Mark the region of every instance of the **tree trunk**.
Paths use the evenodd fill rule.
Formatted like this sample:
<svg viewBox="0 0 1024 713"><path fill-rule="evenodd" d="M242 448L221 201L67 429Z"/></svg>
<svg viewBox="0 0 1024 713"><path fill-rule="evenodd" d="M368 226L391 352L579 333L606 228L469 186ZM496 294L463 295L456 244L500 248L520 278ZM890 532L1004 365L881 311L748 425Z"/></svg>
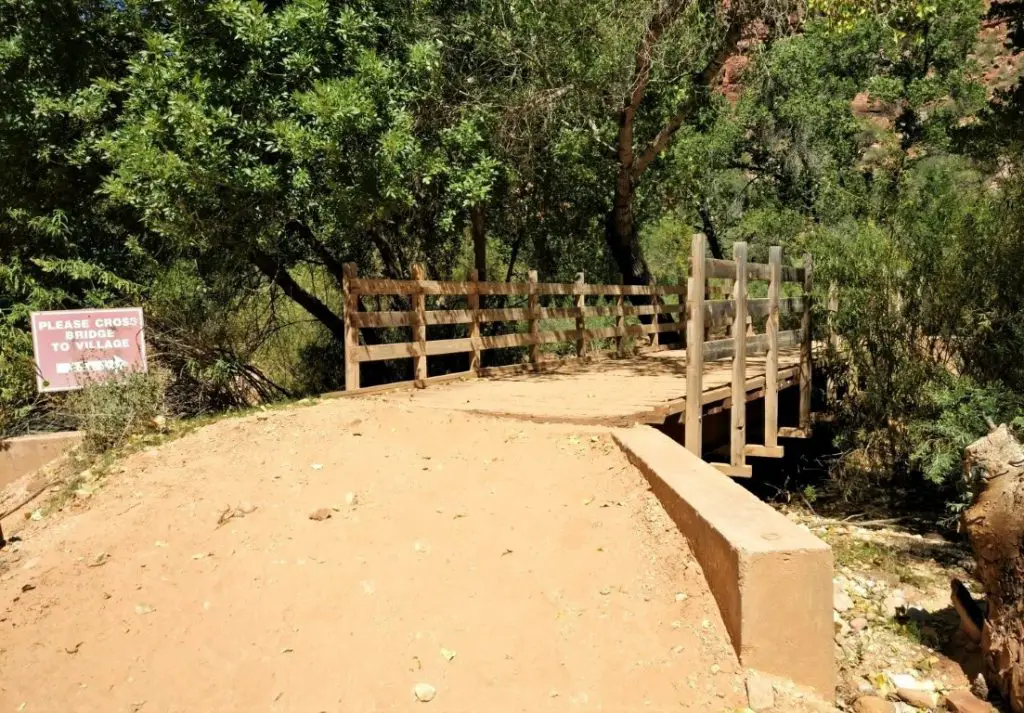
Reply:
<svg viewBox="0 0 1024 713"><path fill-rule="evenodd" d="M255 249L250 255L250 260L264 275L281 289L284 294L302 307L328 329L337 340L344 341L345 330L344 321L315 296L307 291L293 279L286 269L277 262L271 255Z"/></svg>
<svg viewBox="0 0 1024 713"><path fill-rule="evenodd" d="M1004 424L966 448L965 470L969 479L980 473L983 482L974 503L964 514L963 523L976 559L976 575L986 589L988 606L981 641L989 685L998 688L1014 713L1024 713L1024 449Z"/></svg>
<svg viewBox="0 0 1024 713"><path fill-rule="evenodd" d="M474 254L474 266L478 273L478 280L487 281L487 242L485 220L485 211L482 205L476 203L471 209L471 229Z"/></svg>
<svg viewBox="0 0 1024 713"><path fill-rule="evenodd" d="M612 256L626 284L650 284L651 274L637 236L633 210L635 188L631 169L620 169L616 181L613 208L607 217L606 228L606 240Z"/></svg>
<svg viewBox="0 0 1024 713"><path fill-rule="evenodd" d="M718 259L724 259L724 252L720 241L717 235L709 208L706 201L702 201L698 210L702 225L703 231L707 238L709 247L713 258Z"/></svg>

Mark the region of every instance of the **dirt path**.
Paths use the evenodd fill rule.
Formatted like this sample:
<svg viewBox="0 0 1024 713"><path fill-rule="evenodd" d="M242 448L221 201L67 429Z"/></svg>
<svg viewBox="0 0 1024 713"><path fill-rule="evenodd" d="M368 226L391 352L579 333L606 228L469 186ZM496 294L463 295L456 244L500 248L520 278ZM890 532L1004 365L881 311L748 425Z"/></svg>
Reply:
<svg viewBox="0 0 1024 713"><path fill-rule="evenodd" d="M604 434L374 402L342 400L220 422L157 450L133 456L86 505L22 529L23 541L0 552L0 711L392 711L733 710L746 704L739 668L697 563L641 479ZM416 703L412 690L420 682L437 688L433 703ZM310 513L328 507L331 518L312 521ZM217 525L223 511L239 515Z"/></svg>

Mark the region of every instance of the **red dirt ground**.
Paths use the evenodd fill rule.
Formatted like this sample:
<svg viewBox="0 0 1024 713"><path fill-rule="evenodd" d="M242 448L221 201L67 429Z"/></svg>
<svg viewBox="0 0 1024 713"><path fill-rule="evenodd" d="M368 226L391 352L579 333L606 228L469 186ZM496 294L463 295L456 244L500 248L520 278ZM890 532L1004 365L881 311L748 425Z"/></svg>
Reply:
<svg viewBox="0 0 1024 713"><path fill-rule="evenodd" d="M367 400L341 400L226 420L123 462L94 496L40 522L9 518L7 534L24 538L0 552L0 711L412 711L727 711L745 706L742 677L712 597L687 544L608 436L593 430L518 422ZM432 703L415 702L412 688L421 681L437 688ZM311 520L311 512L330 508L330 519ZM218 527L221 513L240 513Z"/></svg>

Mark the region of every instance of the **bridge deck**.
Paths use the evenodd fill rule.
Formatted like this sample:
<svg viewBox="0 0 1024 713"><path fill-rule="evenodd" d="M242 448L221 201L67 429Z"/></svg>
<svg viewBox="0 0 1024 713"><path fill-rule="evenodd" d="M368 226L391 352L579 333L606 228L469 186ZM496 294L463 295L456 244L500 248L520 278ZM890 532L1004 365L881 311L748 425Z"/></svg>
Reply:
<svg viewBox="0 0 1024 713"><path fill-rule="evenodd" d="M641 423L659 423L685 409L686 394L686 350L669 350L631 358L563 363L549 370L432 385L412 393L416 406L514 417L539 421L618 425ZM702 403L712 405L730 400L731 360L704 363ZM779 350L779 390L796 383L799 359L799 349ZM765 358L748 357L746 370L748 399L759 398L764 390Z"/></svg>

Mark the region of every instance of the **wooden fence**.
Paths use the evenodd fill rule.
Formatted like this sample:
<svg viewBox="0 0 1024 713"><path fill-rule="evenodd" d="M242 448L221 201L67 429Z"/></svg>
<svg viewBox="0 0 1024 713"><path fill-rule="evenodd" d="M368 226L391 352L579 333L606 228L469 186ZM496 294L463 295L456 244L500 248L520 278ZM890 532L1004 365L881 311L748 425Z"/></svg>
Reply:
<svg viewBox="0 0 1024 713"><path fill-rule="evenodd" d="M809 429L811 402L811 341L810 304L812 265L808 255L802 267L783 266L781 247L770 247L768 264L748 262L746 243L735 243L732 261L706 258L706 238L699 234L693 237L689 279L678 285L587 284L581 272L574 283L540 283L532 270L527 283L478 281L475 270L466 281L426 280L421 266L412 266L412 280L360 278L354 265L344 265L345 371L346 390L360 388L360 363L411 358L415 382L421 385L437 379L490 373L481 367L481 351L512 347L529 347L529 368L541 367L540 345L574 342L576 358L587 357L591 340L613 339L616 353L623 356L625 338L649 335L651 347L660 348L659 333L686 334L686 345L702 344L701 350L687 349L687 394L702 394L704 362L732 359L731 404L746 404L746 369L748 356L765 355L765 428L763 445L746 444L745 407L731 408L730 463L714 464L732 475L750 475L746 456L780 457L779 435L801 435ZM799 376L800 401L798 429L778 428L778 374L780 349L800 347ZM685 442L688 449L701 456L703 404L700 397L685 400ZM427 357L469 353L469 371L458 374L427 378ZM411 341L385 344L360 344L361 329L410 327ZM411 309L398 311L361 311L361 297L400 296L408 299ZM468 337L428 339L428 325L467 325ZM496 322L527 322L528 331L482 336L481 325ZM526 296L526 307L481 307L481 296ZM427 296L443 296L465 301L465 308L427 310ZM540 320L575 319L575 329L540 331ZM748 296L751 281L767 282L767 296L759 299ZM780 317L787 314L800 315L800 328L780 330ZM731 299L708 299L723 282L732 287ZM614 317L614 327L587 327L587 319ZM801 284L800 294L783 298L783 283ZM569 298L570 306L545 306L541 298ZM649 323L626 325L625 317L649 317ZM587 296L608 298L605 305L586 305ZM753 321L765 321L762 334L751 333ZM737 338L742 338L746 349L735 349Z"/></svg>

